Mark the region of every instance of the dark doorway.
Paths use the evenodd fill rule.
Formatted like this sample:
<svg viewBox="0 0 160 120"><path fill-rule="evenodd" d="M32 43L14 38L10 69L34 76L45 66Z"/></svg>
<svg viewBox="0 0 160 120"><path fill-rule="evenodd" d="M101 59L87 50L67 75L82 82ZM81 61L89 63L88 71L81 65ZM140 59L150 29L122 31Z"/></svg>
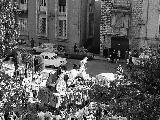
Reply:
<svg viewBox="0 0 160 120"><path fill-rule="evenodd" d="M121 51L121 57L122 59L125 58L125 52L128 48L129 50L129 42L128 38L124 37L112 37L111 40L111 49L115 49L116 51L119 50Z"/></svg>

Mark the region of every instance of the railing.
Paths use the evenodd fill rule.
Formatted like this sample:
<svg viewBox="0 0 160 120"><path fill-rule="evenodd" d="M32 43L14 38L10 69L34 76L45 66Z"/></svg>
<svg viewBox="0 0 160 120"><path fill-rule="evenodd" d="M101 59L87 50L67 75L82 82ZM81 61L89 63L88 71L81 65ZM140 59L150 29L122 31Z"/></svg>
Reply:
<svg viewBox="0 0 160 120"><path fill-rule="evenodd" d="M58 12L58 16L66 16L66 12Z"/></svg>

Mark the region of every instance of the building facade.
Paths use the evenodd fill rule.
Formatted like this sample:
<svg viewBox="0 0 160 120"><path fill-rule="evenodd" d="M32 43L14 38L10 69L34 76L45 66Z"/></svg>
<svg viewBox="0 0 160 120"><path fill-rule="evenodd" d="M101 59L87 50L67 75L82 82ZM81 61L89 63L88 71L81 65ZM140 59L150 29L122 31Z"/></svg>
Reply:
<svg viewBox="0 0 160 120"><path fill-rule="evenodd" d="M159 8L159 0L136 0L132 1L132 13L131 30L130 32L132 48L135 49L151 47L154 48L158 48L159 42L160 42L159 39L159 17L160 13Z"/></svg>
<svg viewBox="0 0 160 120"><path fill-rule="evenodd" d="M21 41L26 40L30 39L29 38L28 25L28 4L27 0L19 0L17 1L18 3L19 8L18 6L18 12L17 21L19 25L20 32L19 35Z"/></svg>
<svg viewBox="0 0 160 120"><path fill-rule="evenodd" d="M134 49L144 48L149 47L157 47L159 41L158 36L159 29L158 25L159 21L159 0L101 0L101 31L100 44L101 52L102 54L105 47L115 49L119 49L123 52L129 48L133 50Z"/></svg>
<svg viewBox="0 0 160 120"><path fill-rule="evenodd" d="M29 45L31 39L33 38L34 41L36 46L42 43L48 42L53 43L64 46L67 50L72 51L74 44L76 43L80 46L88 46L90 38L91 39L93 39L94 35L94 8L95 10L94 4L94 0L27 0L18 0L20 8L20 13L18 18L19 20L21 30L20 34L20 39L26 40Z"/></svg>

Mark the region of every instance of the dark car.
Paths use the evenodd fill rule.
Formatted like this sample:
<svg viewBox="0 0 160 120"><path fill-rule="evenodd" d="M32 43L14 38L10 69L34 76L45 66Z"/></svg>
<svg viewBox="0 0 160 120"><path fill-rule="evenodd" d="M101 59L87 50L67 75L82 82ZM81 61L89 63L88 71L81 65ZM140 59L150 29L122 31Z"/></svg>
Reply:
<svg viewBox="0 0 160 120"><path fill-rule="evenodd" d="M85 58L85 57L89 58L87 59L90 60L94 59L94 54L93 53L85 52L74 52L70 53L65 53L65 57L69 58L70 59L76 59L81 60Z"/></svg>

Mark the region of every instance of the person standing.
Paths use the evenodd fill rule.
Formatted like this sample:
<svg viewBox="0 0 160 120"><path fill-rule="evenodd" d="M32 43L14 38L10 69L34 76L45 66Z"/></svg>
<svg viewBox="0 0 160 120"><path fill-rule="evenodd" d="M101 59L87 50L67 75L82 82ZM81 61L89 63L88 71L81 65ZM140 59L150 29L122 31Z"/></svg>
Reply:
<svg viewBox="0 0 160 120"><path fill-rule="evenodd" d="M34 46L34 39L32 37L31 42L31 48L35 47Z"/></svg>
<svg viewBox="0 0 160 120"><path fill-rule="evenodd" d="M132 52L133 51L129 50L129 63L132 63Z"/></svg>
<svg viewBox="0 0 160 120"><path fill-rule="evenodd" d="M117 53L116 55L116 50L114 49L112 54L113 56L112 60L113 59L112 61L115 62L116 61Z"/></svg>
<svg viewBox="0 0 160 120"><path fill-rule="evenodd" d="M76 43L75 42L74 48L74 52L77 52L78 47Z"/></svg>
<svg viewBox="0 0 160 120"><path fill-rule="evenodd" d="M125 56L126 64L129 64L129 51L127 49L125 52Z"/></svg>
<svg viewBox="0 0 160 120"><path fill-rule="evenodd" d="M110 57L111 59L112 64L114 61L114 50L112 48Z"/></svg>
<svg viewBox="0 0 160 120"><path fill-rule="evenodd" d="M119 49L117 52L117 58L116 62L119 62L121 57L121 51Z"/></svg>

